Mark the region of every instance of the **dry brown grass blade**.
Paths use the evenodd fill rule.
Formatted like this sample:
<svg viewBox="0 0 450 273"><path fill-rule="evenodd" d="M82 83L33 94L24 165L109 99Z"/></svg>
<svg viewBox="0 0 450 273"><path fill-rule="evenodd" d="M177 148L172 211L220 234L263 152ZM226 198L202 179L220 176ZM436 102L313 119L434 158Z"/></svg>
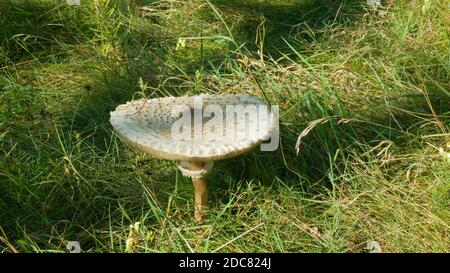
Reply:
<svg viewBox="0 0 450 273"><path fill-rule="evenodd" d="M313 121L309 123L309 125L302 131L297 139L297 141L295 147L297 155L299 154L302 142L302 139L309 134L310 131L316 126L320 124L323 124L336 117L334 116L329 116L331 117L326 117L319 119Z"/></svg>
<svg viewBox="0 0 450 273"><path fill-rule="evenodd" d="M10 243L2 227L0 225L0 231L2 236L0 236L0 242L4 243L6 245L7 249L11 250L14 253L19 253L15 247Z"/></svg>

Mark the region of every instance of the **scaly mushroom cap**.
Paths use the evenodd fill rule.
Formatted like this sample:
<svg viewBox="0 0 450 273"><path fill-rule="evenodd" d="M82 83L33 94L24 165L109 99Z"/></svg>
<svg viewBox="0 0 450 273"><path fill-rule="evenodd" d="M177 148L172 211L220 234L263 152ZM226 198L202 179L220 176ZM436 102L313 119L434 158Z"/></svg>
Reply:
<svg viewBox="0 0 450 273"><path fill-rule="evenodd" d="M275 117L265 103L257 97L245 94L216 95L202 94L197 96L170 97L135 100L119 106L111 113L110 121L118 134L123 140L141 151L162 159L192 161L210 161L223 159L236 156L245 153L270 137L271 131L275 123ZM192 126L177 130L172 128L179 128L182 121L188 120ZM174 111L181 105L185 111ZM190 116L194 113L201 113L195 117ZM226 108L233 105L234 109ZM188 119L182 119L183 114ZM204 114L212 111L212 114ZM201 100L201 104L197 103Z"/></svg>

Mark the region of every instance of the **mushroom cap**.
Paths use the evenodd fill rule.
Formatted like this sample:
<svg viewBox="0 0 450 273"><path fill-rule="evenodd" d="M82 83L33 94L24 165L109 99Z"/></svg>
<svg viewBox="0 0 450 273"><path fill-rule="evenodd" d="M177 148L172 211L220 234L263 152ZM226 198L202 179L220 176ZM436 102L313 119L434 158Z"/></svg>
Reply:
<svg viewBox="0 0 450 273"><path fill-rule="evenodd" d="M211 95L206 94L194 96L170 97L134 100L118 106L110 115L110 121L117 133L124 141L141 151L162 159L192 161L201 161L205 162L224 159L240 155L250 150L269 138L275 125L276 119L271 110L263 101L256 97L245 94ZM188 120L188 123L181 123ZM183 124L188 126L182 127Z"/></svg>

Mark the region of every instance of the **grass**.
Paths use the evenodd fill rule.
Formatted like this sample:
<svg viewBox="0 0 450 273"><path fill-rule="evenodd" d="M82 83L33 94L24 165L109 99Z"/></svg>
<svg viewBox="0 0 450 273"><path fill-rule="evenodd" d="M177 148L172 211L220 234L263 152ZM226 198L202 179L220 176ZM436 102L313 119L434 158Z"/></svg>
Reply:
<svg viewBox="0 0 450 273"><path fill-rule="evenodd" d="M368 241L378 241L384 252L446 252L450 251L449 92L450 88L449 1L394 1L393 5L369 9L362 0L244 1L106 0L82 1L82 6L70 6L61 0L5 0L0 3L0 249L4 252L65 252L68 241L79 241L84 252L364 252ZM126 145L114 134L109 122L109 111L132 98L203 93L223 93L244 92L258 96L280 106L281 145L276 152L252 152L237 158L218 162L210 177L210 221L199 227L193 221L193 190L189 180L181 176L172 163L154 159Z"/></svg>

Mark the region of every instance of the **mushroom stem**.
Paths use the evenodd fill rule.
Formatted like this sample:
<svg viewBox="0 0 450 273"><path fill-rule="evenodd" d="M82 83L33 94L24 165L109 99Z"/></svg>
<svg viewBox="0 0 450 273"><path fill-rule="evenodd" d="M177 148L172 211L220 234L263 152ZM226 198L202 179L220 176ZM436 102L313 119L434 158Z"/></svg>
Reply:
<svg viewBox="0 0 450 273"><path fill-rule="evenodd" d="M207 189L207 185L205 179L201 178L194 178L192 179L195 192L195 221L198 223L202 223L207 217L208 211L207 213L208 194Z"/></svg>
<svg viewBox="0 0 450 273"><path fill-rule="evenodd" d="M195 192L195 221L199 224L203 223L204 220L206 220L208 212L207 207L208 200L207 185L205 178L206 173L212 168L213 162L187 161L177 161L178 168L182 171L183 175L191 177L193 184Z"/></svg>

